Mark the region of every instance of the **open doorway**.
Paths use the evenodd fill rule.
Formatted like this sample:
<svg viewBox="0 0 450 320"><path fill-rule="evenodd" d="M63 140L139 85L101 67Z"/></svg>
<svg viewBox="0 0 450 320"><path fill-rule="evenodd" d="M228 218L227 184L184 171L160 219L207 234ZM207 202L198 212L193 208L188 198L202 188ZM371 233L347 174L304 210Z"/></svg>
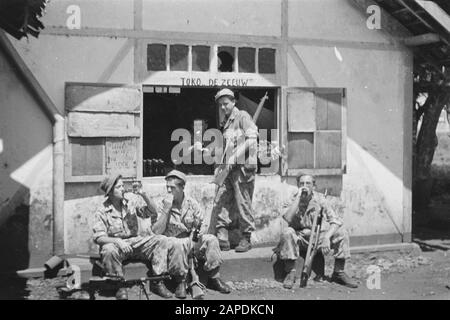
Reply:
<svg viewBox="0 0 450 320"><path fill-rule="evenodd" d="M143 177L163 176L172 169L178 169L189 175L213 175L215 165L197 164L176 164L171 159L172 148L180 142L171 140L172 131L183 127L192 133L194 121L201 121L207 129L211 128L220 129L221 117L214 101L214 96L220 88L206 87L161 87L145 86L144 91L143 124ZM277 119L277 88L241 88L232 89L235 93L237 107L242 110L246 110L252 117L255 112L258 104L267 91L269 99L265 103L257 121L258 129L276 129ZM267 139L271 139L270 130Z"/></svg>

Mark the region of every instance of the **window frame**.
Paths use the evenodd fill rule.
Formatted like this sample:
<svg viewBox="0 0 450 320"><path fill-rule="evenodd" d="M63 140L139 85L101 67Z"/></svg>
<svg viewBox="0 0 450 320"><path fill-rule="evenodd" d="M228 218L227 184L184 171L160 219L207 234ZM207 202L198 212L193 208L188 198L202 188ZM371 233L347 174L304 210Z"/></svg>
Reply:
<svg viewBox="0 0 450 320"><path fill-rule="evenodd" d="M286 152L289 153L288 146L288 136L289 132L288 123L288 101L287 97L289 93L308 92L313 92L315 101L316 101L316 94L335 94L340 93L342 98L341 103L341 130L317 130L319 129L299 131L297 132L313 133L314 153L314 167L317 165L317 141L316 137L318 132L341 132L341 168L301 168L289 169L287 158L283 160L281 166L281 173L285 176L296 176L300 174L312 174L318 176L330 176L346 174L347 168L347 115L347 101L345 88L319 87L282 87L282 100L281 105L282 107L279 126L282 131L282 139L281 143L286 147ZM315 104L315 112L317 106Z"/></svg>
<svg viewBox="0 0 450 320"><path fill-rule="evenodd" d="M106 168L102 163L102 175L78 175L76 176L72 175L72 144L68 141L72 138L67 135L67 131L66 129L65 150L65 182L73 183L78 182L98 182L102 181L106 173ZM106 155L105 138L103 138L104 142L102 145L102 159L104 160ZM91 139L89 138L80 138L83 139Z"/></svg>
<svg viewBox="0 0 450 320"><path fill-rule="evenodd" d="M216 42L208 41L197 41L166 39L168 40L154 39L139 39L138 44L137 54L140 53L140 57L137 57L137 62L135 65L135 70L136 78L144 81L135 81L147 85L155 85L144 80L151 77L153 82L156 77L160 77L168 84L166 80L170 74L185 77L207 75L215 77L219 74L226 77L242 76L247 77L254 76L268 79L272 83L280 83L281 65L281 56L280 47L276 43L272 44L250 43L245 42L227 41ZM151 44L162 44L166 45L166 66L165 70L147 70L147 47ZM170 66L170 45L184 45L188 46L188 70L184 71L171 71ZM192 50L193 46L210 46L209 67L209 71L196 71L192 70ZM238 52L239 48L255 48L255 72L239 72L239 67ZM234 55L233 70L230 72L222 72L218 70L218 58L217 56L219 47L234 47ZM260 49L272 49L275 51L274 62L274 73L260 73L258 57Z"/></svg>
<svg viewBox="0 0 450 320"><path fill-rule="evenodd" d="M77 137L75 138L84 139L99 138L103 139L102 150L102 157L103 161L102 166L102 175L86 175L72 176L72 145L70 142L71 137L69 135L68 128L69 124L68 120L70 112L89 113L129 114L138 115L137 124L135 115L135 126L141 130L142 109L143 99L142 85L138 84L105 83L101 82L65 82L65 101L64 105L65 113L65 139L64 143L65 147L64 162L64 175L65 183L80 183L99 182L103 180L106 174L106 158L107 154L106 149L106 143L109 138L125 138L136 139L136 173L135 177L124 177L124 180L141 179L142 163L138 160L142 158L141 151L142 132L135 136L119 136L107 137L103 136L93 137ZM70 110L67 105L67 87L72 85L77 86L112 88L120 88L135 89L140 91L139 106L139 111L120 111L122 110L110 111L88 110L80 107L78 110Z"/></svg>
<svg viewBox="0 0 450 320"><path fill-rule="evenodd" d="M144 131L144 115L143 117L144 109L144 94L147 92L154 92L152 91L148 91L150 87L157 88L163 88L161 92L169 92L169 88L214 88L216 87L200 86L188 86L172 85L150 84L145 83L141 85L142 93L142 100L140 108L140 136L138 149L138 170L137 177L139 180L143 180L155 183L160 183L165 182L164 176L143 176L143 153L144 139L143 135ZM276 140L280 146L282 138L280 124L281 112L281 108L282 87L278 86L274 86L270 87L266 87L276 91L275 96L276 107L274 108L275 114L274 124L277 128L273 129L277 132ZM188 175L188 180L196 182L205 182L210 183L213 175ZM282 159L280 158L276 160L278 162L276 170L273 172L263 172L257 173L258 176L272 176L281 175ZM259 89L262 87L255 87L245 87L245 89ZM239 89L238 87L233 89Z"/></svg>

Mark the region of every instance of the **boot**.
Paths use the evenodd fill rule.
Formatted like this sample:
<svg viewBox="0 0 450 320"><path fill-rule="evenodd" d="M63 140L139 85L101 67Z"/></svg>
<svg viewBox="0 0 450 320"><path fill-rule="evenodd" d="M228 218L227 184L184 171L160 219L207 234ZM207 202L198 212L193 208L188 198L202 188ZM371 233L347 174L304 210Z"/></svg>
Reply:
<svg viewBox="0 0 450 320"><path fill-rule="evenodd" d="M296 281L296 270L294 269L292 269L287 275L283 282L283 287L287 289L292 289L293 286Z"/></svg>
<svg viewBox="0 0 450 320"><path fill-rule="evenodd" d="M246 234L248 233L244 234L238 245L235 249L236 252L246 252L250 250L252 248L250 240L251 234Z"/></svg>
<svg viewBox="0 0 450 320"><path fill-rule="evenodd" d="M119 288L117 291L116 295L116 299L119 300L128 300L128 296L127 289L125 288Z"/></svg>
<svg viewBox="0 0 450 320"><path fill-rule="evenodd" d="M224 282L218 277L214 278L210 278L208 282L208 288L213 289L211 290L219 291L219 292L224 294L228 294L231 292L231 288Z"/></svg>
<svg viewBox="0 0 450 320"><path fill-rule="evenodd" d="M151 291L160 296L164 298L171 298L173 295L166 287L163 281L161 280L154 282L151 283Z"/></svg>
<svg viewBox="0 0 450 320"><path fill-rule="evenodd" d="M177 282L177 286L175 292L175 297L179 299L185 299L186 297L186 282L184 277L179 277Z"/></svg>
<svg viewBox="0 0 450 320"><path fill-rule="evenodd" d="M222 227L221 227L217 229L217 237L219 241L219 246L222 252L223 251L229 251L230 249L230 243L228 239L228 231L226 228Z"/></svg>
<svg viewBox="0 0 450 320"><path fill-rule="evenodd" d="M322 252L318 251L315 256L312 263L312 270L315 274L314 281L321 282L324 280L325 276L325 260Z"/></svg>
<svg viewBox="0 0 450 320"><path fill-rule="evenodd" d="M286 259L284 260L283 261L286 274L287 274L283 282L283 287L287 289L292 289L297 277L296 272L297 263L298 259L296 260Z"/></svg>
<svg viewBox="0 0 450 320"><path fill-rule="evenodd" d="M343 271L340 272L333 272L331 279L331 281L345 286L351 288L358 288L357 282L352 279Z"/></svg>
<svg viewBox="0 0 450 320"><path fill-rule="evenodd" d="M219 246L221 251L229 251L231 249L230 244L231 243L227 240L219 240Z"/></svg>
<svg viewBox="0 0 450 320"><path fill-rule="evenodd" d="M344 270L345 268L345 259L335 259L335 264L333 273L331 279L331 281L345 286L351 288L356 288L358 287L357 283L353 280L346 274Z"/></svg>

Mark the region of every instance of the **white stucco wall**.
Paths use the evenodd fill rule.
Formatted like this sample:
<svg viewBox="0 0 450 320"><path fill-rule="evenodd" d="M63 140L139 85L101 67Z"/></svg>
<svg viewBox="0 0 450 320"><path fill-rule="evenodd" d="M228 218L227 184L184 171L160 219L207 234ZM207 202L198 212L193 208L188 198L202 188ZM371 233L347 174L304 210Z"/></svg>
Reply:
<svg viewBox="0 0 450 320"><path fill-rule="evenodd" d="M1 143L0 158L0 270L19 269L25 269L31 266L42 266L51 254L52 244L52 125L36 103L4 55L0 52L0 139Z"/></svg>
<svg viewBox="0 0 450 320"><path fill-rule="evenodd" d="M286 69L277 58L277 70L287 70L287 74L279 74L272 79L265 78L266 85L298 87L331 87L346 88L347 128L347 172L342 179L342 191L340 198L345 221L353 236L373 236L371 241L401 241L394 235L410 233L410 164L408 143L412 126L406 119L411 117L412 89L412 55L408 50L395 42L395 37L384 30L369 30L366 26L367 14L350 1L338 0L288 1L289 37L295 41L288 45L289 53L282 52L281 0L245 1L143 1L65 1L50 3L44 21L48 27L39 38L15 42L15 46L35 76L60 110L64 110L64 82L94 82L133 83L135 76L135 63L143 58L135 51L137 41L152 39L152 34L161 42L161 32L178 33L179 40L185 36L187 42L207 34L205 42L237 45L241 36L257 37L261 36L277 48L279 55L286 54ZM86 251L94 249L89 241L91 215L101 199L94 184L73 186L68 186L66 206L66 250L71 251ZM266 207L264 195L273 194L272 213L261 209L262 215L279 214L278 207L286 190L293 188L279 177L264 178L258 177L255 196L255 209ZM65 31L66 7L71 4L78 4L82 10L81 30ZM256 241L273 241L282 225L275 217L269 224L255 234ZM136 8L142 10L142 23L136 27L143 29L133 33L133 12ZM145 180L145 187L157 194L163 191L163 184L156 184ZM211 198L209 185L199 183L194 187L205 191L206 198ZM150 81L167 83L167 75L156 75ZM229 42L214 41L216 36Z"/></svg>

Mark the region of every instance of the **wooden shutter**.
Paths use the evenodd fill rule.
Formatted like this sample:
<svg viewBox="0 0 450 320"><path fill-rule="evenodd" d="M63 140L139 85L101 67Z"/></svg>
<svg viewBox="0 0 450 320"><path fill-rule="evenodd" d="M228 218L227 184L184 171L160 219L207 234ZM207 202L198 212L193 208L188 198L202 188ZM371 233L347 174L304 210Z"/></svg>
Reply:
<svg viewBox="0 0 450 320"><path fill-rule="evenodd" d="M137 178L140 171L139 156L141 134L140 133L140 123L142 99L142 87L132 85L106 84L67 83L65 91L66 125L67 140L66 147L66 182L75 182L99 181L107 174L121 173L125 178Z"/></svg>
<svg viewBox="0 0 450 320"><path fill-rule="evenodd" d="M282 142L287 148L287 158L282 163L282 175L296 175L300 173L312 173L316 175L336 175L345 173L346 146L345 142L346 132L345 123L344 90L331 88L284 88L283 93L281 126L283 131Z"/></svg>

